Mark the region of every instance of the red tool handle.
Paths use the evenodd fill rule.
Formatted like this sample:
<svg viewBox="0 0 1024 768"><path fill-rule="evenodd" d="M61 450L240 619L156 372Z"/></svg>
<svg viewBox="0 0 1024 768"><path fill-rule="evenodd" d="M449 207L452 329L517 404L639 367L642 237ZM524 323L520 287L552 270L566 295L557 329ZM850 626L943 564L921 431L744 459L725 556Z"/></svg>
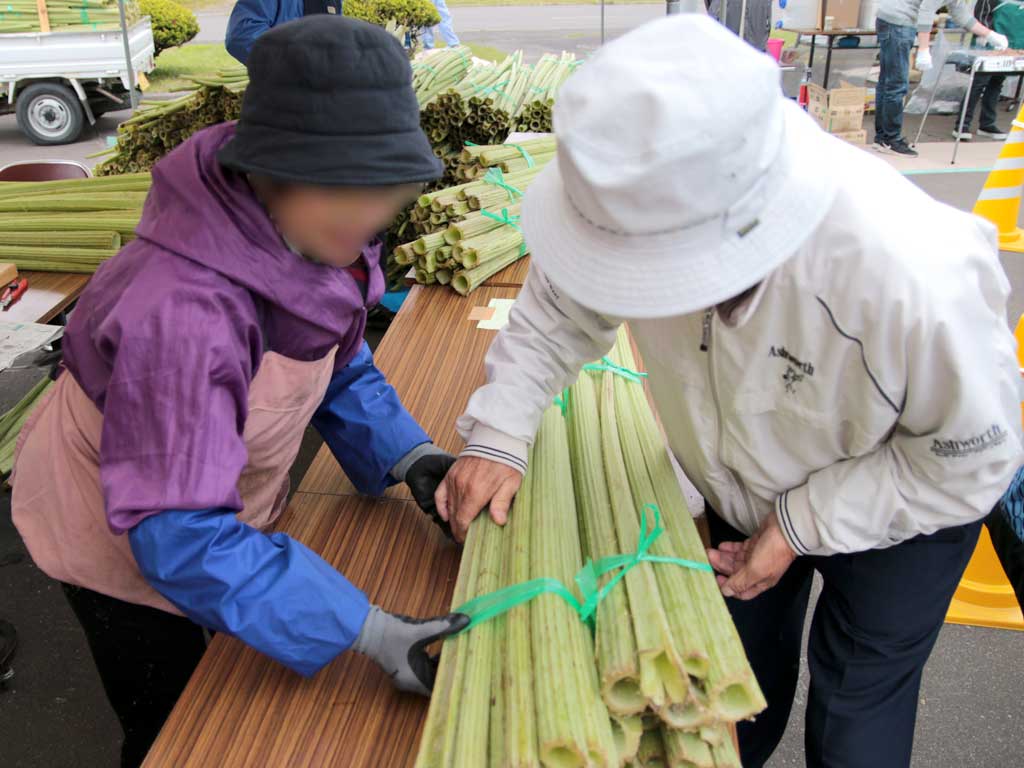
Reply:
<svg viewBox="0 0 1024 768"><path fill-rule="evenodd" d="M28 279L23 277L18 281L13 291L3 304L3 311L7 311L13 304L15 304L28 289Z"/></svg>

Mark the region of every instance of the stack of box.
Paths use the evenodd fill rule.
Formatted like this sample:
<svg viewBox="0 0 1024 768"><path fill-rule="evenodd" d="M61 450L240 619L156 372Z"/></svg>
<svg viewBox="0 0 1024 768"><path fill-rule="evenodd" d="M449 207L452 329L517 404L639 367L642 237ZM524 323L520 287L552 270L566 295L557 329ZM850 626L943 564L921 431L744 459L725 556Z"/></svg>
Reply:
<svg viewBox="0 0 1024 768"><path fill-rule="evenodd" d="M853 144L865 144L867 136L863 128L866 94L866 89L862 87L854 87L844 83L839 87L828 90L813 84L808 84L808 111L826 131Z"/></svg>

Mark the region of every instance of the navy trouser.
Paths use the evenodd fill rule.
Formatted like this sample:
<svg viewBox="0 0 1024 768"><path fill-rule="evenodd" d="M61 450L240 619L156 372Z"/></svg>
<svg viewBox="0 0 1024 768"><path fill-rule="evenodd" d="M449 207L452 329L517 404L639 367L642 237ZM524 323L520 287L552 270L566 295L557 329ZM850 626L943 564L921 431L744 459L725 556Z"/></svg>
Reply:
<svg viewBox="0 0 1024 768"><path fill-rule="evenodd" d="M742 723L737 727L744 768L759 768L769 759L785 732L798 680L802 634L814 570L822 574L824 586L812 620L808 653L810 680L805 732L806 764L811 768L822 766L849 768L902 768L909 767L922 671L934 645L953 594L977 543L982 521L915 538L891 548L824 557L798 557L776 586L751 601L726 600L769 708L752 723ZM712 545L746 539L709 509L708 518Z"/></svg>
<svg viewBox="0 0 1024 768"><path fill-rule="evenodd" d="M909 88L910 54L916 38L917 28L891 24L881 19L876 19L877 38L880 48L880 72L876 92L875 138L891 143L902 137L904 100Z"/></svg>

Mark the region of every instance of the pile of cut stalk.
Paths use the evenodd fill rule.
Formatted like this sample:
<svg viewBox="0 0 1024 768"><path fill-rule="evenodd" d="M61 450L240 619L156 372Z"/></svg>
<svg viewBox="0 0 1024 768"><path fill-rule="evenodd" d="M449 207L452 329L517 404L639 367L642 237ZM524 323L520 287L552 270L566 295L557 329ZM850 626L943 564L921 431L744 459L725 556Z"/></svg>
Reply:
<svg viewBox="0 0 1024 768"><path fill-rule="evenodd" d="M119 0L46 0L45 4L50 31L120 30ZM5 0L0 9L0 34L34 32L43 31L36 0ZM134 24L141 16L135 2L126 2L126 17L129 24Z"/></svg>
<svg viewBox="0 0 1024 768"><path fill-rule="evenodd" d="M525 255L527 250L519 222L520 211L519 200L525 190L544 166L554 157L556 146L553 136L515 144L465 147L461 154L457 172L463 183L421 195L398 234L399 239L407 232L421 235L418 239L396 246L388 273L393 276L414 268L417 282L427 285L437 283L451 286L462 295L472 292L487 279Z"/></svg>
<svg viewBox="0 0 1024 768"><path fill-rule="evenodd" d="M416 64L421 81L426 81L423 68L430 67L438 76L433 79L448 81L447 87L433 83L421 95L421 125L433 145L435 152L446 164L446 182L459 180L457 170L461 162L462 148L468 145L485 145L503 142L512 131L551 132L551 110L557 90L578 64L572 54L564 53L559 57L547 53L535 67L524 64L521 50L497 64L477 62L466 68L464 55L457 49L445 59L437 55ZM455 78L461 72L461 79Z"/></svg>
<svg viewBox="0 0 1024 768"><path fill-rule="evenodd" d="M0 262L13 262L22 270L93 273L101 263L115 254L123 244L133 238L150 185L150 174L143 173L104 178L41 182L0 182Z"/></svg>
<svg viewBox="0 0 1024 768"><path fill-rule="evenodd" d="M712 572L671 563L641 561L598 602L593 634L570 601L549 592L446 640L416 768L459 766L547 766L551 768L641 766L732 768L740 765L729 725L754 716L766 706ZM500 528L485 515L471 525L453 599L453 611L471 599L536 578L558 579L570 591L585 561L638 552L645 538L654 557L684 558L707 568L704 547L690 515L639 377L629 375L636 362L623 332L610 359L591 367L545 416L530 455L530 465L505 528ZM655 505L664 531L650 543ZM603 589L616 574L608 572L597 584Z"/></svg>
<svg viewBox="0 0 1024 768"><path fill-rule="evenodd" d="M226 121L238 119L241 109L242 96L248 83L248 75L243 67L219 71L216 75L191 78L193 91L175 100L144 102L141 110L117 127L117 144L90 157L107 157L95 170L96 176L105 176L149 171L157 161L201 129Z"/></svg>
<svg viewBox="0 0 1024 768"><path fill-rule="evenodd" d="M445 162L452 181L465 143L488 144L503 142L512 131L551 132L551 110L557 90L579 63L572 54L546 55L534 66L524 64L522 51L514 52L498 65L473 59L468 48L458 47L430 52L413 63L413 83L421 109L421 124L431 140L435 154ZM142 109L118 128L117 144L92 157L105 158L96 169L97 176L148 171L157 161L202 128L240 117L242 97L249 81L246 69L239 67L192 79L192 92L174 100L145 102ZM400 34L400 28L392 28L392 34Z"/></svg>

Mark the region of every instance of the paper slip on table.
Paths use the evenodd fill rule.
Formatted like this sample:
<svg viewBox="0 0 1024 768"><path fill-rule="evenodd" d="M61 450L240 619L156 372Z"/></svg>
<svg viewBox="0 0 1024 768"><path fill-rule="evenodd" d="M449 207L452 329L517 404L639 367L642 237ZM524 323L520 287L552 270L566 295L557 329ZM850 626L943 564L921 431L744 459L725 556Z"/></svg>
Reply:
<svg viewBox="0 0 1024 768"><path fill-rule="evenodd" d="M25 293L8 311L0 312L0 319L15 322L47 323L58 315L75 301L84 289L90 278L88 274L25 271L19 273L19 277L27 278L29 282L28 289Z"/></svg>

